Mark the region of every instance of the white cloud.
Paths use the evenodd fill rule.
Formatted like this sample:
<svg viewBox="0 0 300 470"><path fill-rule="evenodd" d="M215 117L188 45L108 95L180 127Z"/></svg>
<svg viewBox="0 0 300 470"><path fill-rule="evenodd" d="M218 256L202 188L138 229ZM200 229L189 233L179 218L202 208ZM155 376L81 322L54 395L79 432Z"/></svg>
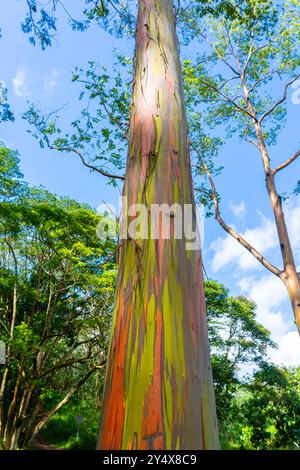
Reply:
<svg viewBox="0 0 300 470"><path fill-rule="evenodd" d="M56 69L52 69L47 77L45 78L44 83L44 87L45 91L52 91L59 83L58 79L59 75L59 73Z"/></svg>
<svg viewBox="0 0 300 470"><path fill-rule="evenodd" d="M214 250L214 255L212 259L212 268L214 272L217 272L231 263L236 263L241 270L257 269L259 262L243 247L231 236L228 235L223 238L219 238L211 244L210 249ZM278 243L275 225L273 221L260 214L260 225L252 229L248 229L241 235L259 251L263 253L271 249L276 247Z"/></svg>
<svg viewBox="0 0 300 470"><path fill-rule="evenodd" d="M246 206L244 202L245 201L239 202L241 203L236 204L232 202L229 204L229 208L233 213L236 217L240 218L245 214L246 210Z"/></svg>
<svg viewBox="0 0 300 470"><path fill-rule="evenodd" d="M277 341L293 327L292 312L290 310L288 320L279 307L288 300L287 293L285 287L280 279L271 274L258 278L254 276L242 278L238 283L238 285L244 295L254 301L257 306L257 321L271 331L273 340Z"/></svg>
<svg viewBox="0 0 300 470"><path fill-rule="evenodd" d="M17 97L28 97L32 94L31 93L29 89L29 83L28 72L26 68L24 67L19 67L14 78L12 80L14 92Z"/></svg>
<svg viewBox="0 0 300 470"><path fill-rule="evenodd" d="M270 357L272 362L276 363L280 365L291 366L300 366L300 344L299 335L297 331L293 331L285 334L278 342L278 349L270 351Z"/></svg>
<svg viewBox="0 0 300 470"><path fill-rule="evenodd" d="M271 274L259 278L255 277L247 278L242 278L238 283L240 289L256 302L259 307L263 309L269 309L274 307L278 307L281 303L285 301L287 297L286 289L281 280L277 277Z"/></svg>

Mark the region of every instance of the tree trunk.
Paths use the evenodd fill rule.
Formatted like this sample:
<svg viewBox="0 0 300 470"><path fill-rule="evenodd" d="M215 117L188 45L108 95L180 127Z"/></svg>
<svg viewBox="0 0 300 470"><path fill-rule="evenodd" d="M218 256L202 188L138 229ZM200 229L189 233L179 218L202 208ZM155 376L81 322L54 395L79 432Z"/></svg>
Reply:
<svg viewBox="0 0 300 470"><path fill-rule="evenodd" d="M283 273L281 277L287 289L295 318L295 322L298 329L300 335L300 281L296 271L295 266L290 265L285 268L285 272Z"/></svg>
<svg viewBox="0 0 300 470"><path fill-rule="evenodd" d="M112 334L101 414L97 449L215 449L219 447L212 377L207 336L201 255L200 250L187 252L185 239L165 239L160 229L158 239L136 240L128 239L122 246L119 252L120 263L112 328ZM140 0L136 36L135 71L131 114L129 146L124 194L130 206L137 203L145 204L150 212L151 204L194 204L183 91L173 8L170 0Z"/></svg>

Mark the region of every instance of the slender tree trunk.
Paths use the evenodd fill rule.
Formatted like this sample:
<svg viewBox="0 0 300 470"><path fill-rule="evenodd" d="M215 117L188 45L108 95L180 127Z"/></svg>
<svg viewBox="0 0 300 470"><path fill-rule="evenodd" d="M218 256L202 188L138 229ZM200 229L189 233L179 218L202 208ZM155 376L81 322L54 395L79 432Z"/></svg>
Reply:
<svg viewBox="0 0 300 470"><path fill-rule="evenodd" d="M219 447L212 377L207 336L201 255L200 251L187 251L185 240L164 239L161 232L157 240L127 240L120 250L120 262L110 348L97 447L101 449L215 449ZM128 198L128 206L142 202L150 209L151 204L194 204L182 83L173 9L171 0L140 0L136 36L135 71L131 115L129 147L124 195Z"/></svg>
<svg viewBox="0 0 300 470"><path fill-rule="evenodd" d="M65 396L65 397L50 410L45 413L43 417L33 428L30 440L34 440L39 433L48 422L53 415L57 413L62 407L68 403L75 394L87 381L95 372L95 369L90 369L80 380ZM27 435L27 441L29 441L29 437Z"/></svg>

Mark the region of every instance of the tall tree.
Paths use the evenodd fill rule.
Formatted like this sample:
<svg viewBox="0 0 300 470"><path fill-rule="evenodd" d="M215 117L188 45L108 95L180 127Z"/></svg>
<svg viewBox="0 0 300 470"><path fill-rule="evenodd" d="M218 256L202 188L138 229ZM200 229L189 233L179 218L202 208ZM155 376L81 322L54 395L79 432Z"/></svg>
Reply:
<svg viewBox="0 0 300 470"><path fill-rule="evenodd" d="M58 198L44 190L35 190L21 183L16 153L2 147L0 151L1 184L0 199L0 341L6 345L5 363L0 365L0 447L7 449L24 448L58 410L67 403L92 375L101 372L105 365L107 330L111 315L112 294L115 286L115 270L107 258L107 251L116 245L111 241L101 243L95 234L95 227L100 218L89 208L66 198Z"/></svg>
<svg viewBox="0 0 300 470"><path fill-rule="evenodd" d="M213 373L216 395L217 412L220 432L221 436L228 421L233 419L232 406L234 397L238 388L246 381L245 374L240 373L243 367L260 367L264 362L269 348L277 347L270 338L270 332L256 321L256 305L244 297L232 297L224 286L214 281L205 281L205 294L207 310L208 332L210 341Z"/></svg>
<svg viewBox="0 0 300 470"><path fill-rule="evenodd" d="M300 432L300 368L280 368L272 364L264 364L254 375L254 377L244 386L248 393L241 402L242 420L243 424L249 427L250 431L250 442L253 448L260 449L270 448L277 449L295 449L299 442Z"/></svg>
<svg viewBox="0 0 300 470"><path fill-rule="evenodd" d="M99 446L111 448L181 447L210 448L218 445L209 357L206 334L201 265L201 253L185 252L185 240L165 241L161 233L158 240L129 240L121 244L119 251L120 268L113 327L113 335L100 429ZM194 202L180 66L175 26L175 17L171 2L151 2L139 3L133 95L128 137L126 122L127 115L125 103L128 98L127 89L120 97L117 92L121 82L117 76L115 86L108 95L104 91L108 78L105 73L100 77L96 75L93 64L84 81L92 99L100 97L100 106L95 117L87 110L81 115L87 120L85 129L80 119L73 122L73 134L51 140L53 135L60 132L52 118L50 124L32 108L26 116L50 148L76 154L85 166L115 181L124 177L107 170L107 161L119 170L122 168L119 140L129 141L129 149L124 193L130 206L137 203L147 204L149 210L152 203L178 204L182 206ZM153 396L159 397L152 422L148 417L154 404ZM103 114L110 123L99 132L99 121L103 122ZM142 405L135 419L131 410L136 408L137 399ZM108 152L104 152L100 136L107 146ZM79 76L76 72L72 80L77 81ZM110 132L114 124L117 132ZM91 152L85 150L90 143Z"/></svg>
<svg viewBox="0 0 300 470"><path fill-rule="evenodd" d="M101 416L98 449L214 449L218 447L218 437L211 369L207 337L201 258L200 251L186 251L186 240L165 239L161 230L158 239L125 240L120 249L119 256L120 261L111 342ZM137 21L134 81L130 121L129 146L124 194L128 201L128 207L137 203L145 204L150 211L151 204L194 204L182 83L173 7L171 1L140 0Z"/></svg>
<svg viewBox="0 0 300 470"><path fill-rule="evenodd" d="M300 15L299 2L294 0L274 1L257 1L247 0L243 2L234 1L236 16L230 19L225 15L217 20L212 14L199 24L190 10L191 19L191 29L194 35L206 44L207 52L199 55L195 65L189 61L185 64L186 80L190 98L194 106L204 102L205 109L202 114L202 123L206 122L210 128L224 126L229 138L234 134L253 145L259 154L266 191L273 214L278 236L278 246L282 260L282 267L275 266L237 231L226 223L221 214L219 198L210 167L209 156L205 154L205 149L193 145L193 151L199 158L198 167L207 174L210 186L210 194L215 207L215 217L223 229L233 237L267 269L284 283L291 303L297 327L300 333L300 274L297 270L294 253L284 211L284 199L278 188L278 179L283 171L296 163L300 153L296 146L293 155L286 155L286 159L276 163L271 146L275 144L285 121L287 99L290 88L297 85L300 74L300 57L299 53L300 37L299 27ZM294 194L298 194L297 187Z"/></svg>

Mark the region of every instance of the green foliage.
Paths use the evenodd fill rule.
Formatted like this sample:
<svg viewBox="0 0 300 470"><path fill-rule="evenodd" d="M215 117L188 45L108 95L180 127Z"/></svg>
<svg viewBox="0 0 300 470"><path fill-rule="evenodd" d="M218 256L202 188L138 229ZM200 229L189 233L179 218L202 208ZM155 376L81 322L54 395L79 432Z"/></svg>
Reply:
<svg viewBox="0 0 300 470"><path fill-rule="evenodd" d="M15 119L13 114L7 101L7 89L5 84L1 79L0 81L0 123L2 122L6 122L11 121L12 123ZM1 35L0 33L0 37L1 39ZM1 34L1 29L0 32Z"/></svg>
<svg viewBox="0 0 300 470"><path fill-rule="evenodd" d="M74 450L78 449L95 450L98 430L100 409L99 403L96 399L97 393L102 392L102 386L94 376L86 387L84 386L70 404L66 405L63 409L52 418L47 426L43 431L43 437L52 444L60 448L67 450ZM80 415L83 419L78 432L78 426L76 419ZM79 435L77 439L77 432Z"/></svg>
<svg viewBox="0 0 300 470"><path fill-rule="evenodd" d="M264 364L254 376L250 382L246 387L251 393L243 402L241 406L244 416L244 421L252 428L251 441L253 447L260 449L267 447L276 449L285 448L293 448L295 442L299 444L300 433L300 369L291 369L274 367L274 365Z"/></svg>
<svg viewBox="0 0 300 470"><path fill-rule="evenodd" d="M217 412L221 427L232 407L232 401L236 391L243 382L240 368L248 366L259 366L264 360L267 353L267 348L276 346L270 339L270 332L256 321L256 305L244 297L231 297L225 287L214 281L205 281L205 292L207 308L208 331L211 347L211 353L217 405Z"/></svg>
<svg viewBox="0 0 300 470"><path fill-rule="evenodd" d="M296 187L294 191L294 194L299 195L300 193L300 181L298 181Z"/></svg>
<svg viewBox="0 0 300 470"><path fill-rule="evenodd" d="M281 368L265 362L268 348L277 346L270 340L270 333L255 320L255 304L244 297L232 298L223 286L214 281L206 281L205 287L208 321L208 330L211 346L212 361L221 444L223 449L295 449L295 441L299 446L300 432L300 369L293 369ZM255 372L251 376L251 369Z"/></svg>

